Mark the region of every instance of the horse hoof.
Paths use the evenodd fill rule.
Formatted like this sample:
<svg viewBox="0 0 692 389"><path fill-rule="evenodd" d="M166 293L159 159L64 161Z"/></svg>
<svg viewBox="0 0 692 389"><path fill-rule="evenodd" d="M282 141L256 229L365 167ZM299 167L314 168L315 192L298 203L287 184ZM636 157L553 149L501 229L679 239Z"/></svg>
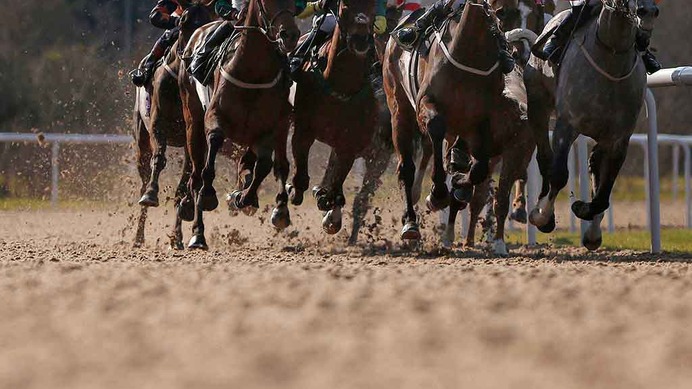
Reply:
<svg viewBox="0 0 692 389"><path fill-rule="evenodd" d="M188 245L188 248L192 250L208 250L208 246L205 239L204 235L194 235L191 239Z"/></svg>
<svg viewBox="0 0 692 389"><path fill-rule="evenodd" d="M553 214L546 224L545 224L541 226L537 226L537 229L543 233L550 233L554 231L556 227L556 224L555 215Z"/></svg>
<svg viewBox="0 0 692 389"><path fill-rule="evenodd" d="M418 224L414 222L409 222L403 226L401 234L401 239L407 241L416 241L421 239L421 236Z"/></svg>
<svg viewBox="0 0 692 389"><path fill-rule="evenodd" d="M281 231L291 225L289 210L286 205L282 205L275 208L272 213L271 218L272 225L277 229Z"/></svg>
<svg viewBox="0 0 692 389"><path fill-rule="evenodd" d="M337 233L341 230L342 224L342 215L340 206L333 209L328 211L327 211L322 221L322 226L324 231L328 234L333 235Z"/></svg>
<svg viewBox="0 0 692 389"><path fill-rule="evenodd" d="M139 248L143 247L144 243L144 241L142 240L135 240L132 245L133 248Z"/></svg>
<svg viewBox="0 0 692 389"><path fill-rule="evenodd" d="M593 240L588 239L586 236L582 236L582 245L590 251L594 251L598 249L602 244L602 237L599 237Z"/></svg>
<svg viewBox="0 0 692 389"><path fill-rule="evenodd" d="M594 214L591 210L590 204L582 201L575 201L571 206L572 212L579 218L583 220L589 221L593 221Z"/></svg>
<svg viewBox="0 0 692 389"><path fill-rule="evenodd" d="M194 220L194 203L187 196L182 199L180 203L177 207L177 212L179 217L184 221L190 222Z"/></svg>
<svg viewBox="0 0 692 389"><path fill-rule="evenodd" d="M286 184L285 188L287 193L289 194L289 199L292 204L298 206L302 205L304 198L304 192L300 191L299 191L293 186L289 184Z"/></svg>
<svg viewBox="0 0 692 389"><path fill-rule="evenodd" d="M444 198L440 199L435 198L431 193L426 198L426 205L428 209L432 212L443 210L449 206L449 197L445 196Z"/></svg>
<svg viewBox="0 0 692 389"><path fill-rule="evenodd" d="M527 216L527 212L525 208L516 208L509 216L510 220L516 221L517 222L521 224L526 224L527 222L528 217Z"/></svg>
<svg viewBox="0 0 692 389"><path fill-rule="evenodd" d="M502 257L508 257L509 255L506 244L502 239L498 239L494 241L493 246L494 251L495 255Z"/></svg>
<svg viewBox="0 0 692 389"><path fill-rule="evenodd" d="M156 193L146 192L141 198L138 203L142 206L151 207L157 207L159 206L159 202L158 197Z"/></svg>
<svg viewBox="0 0 692 389"><path fill-rule="evenodd" d="M171 250L180 251L185 249L184 245L181 240L174 239L176 240L171 240L169 248Z"/></svg>
<svg viewBox="0 0 692 389"><path fill-rule="evenodd" d="M237 211L241 209L240 203L240 199L242 195L242 191L238 190L236 190L226 195L226 202L229 210L233 211Z"/></svg>
<svg viewBox="0 0 692 389"><path fill-rule="evenodd" d="M217 197L216 192L213 188L207 189L203 188L200 194L199 200L199 204L202 210L206 212L215 210L218 206L219 202Z"/></svg>
<svg viewBox="0 0 692 389"><path fill-rule="evenodd" d="M469 190L464 188L457 188L453 190L452 194L455 200L461 203L467 203L471 202L473 195L473 189Z"/></svg>

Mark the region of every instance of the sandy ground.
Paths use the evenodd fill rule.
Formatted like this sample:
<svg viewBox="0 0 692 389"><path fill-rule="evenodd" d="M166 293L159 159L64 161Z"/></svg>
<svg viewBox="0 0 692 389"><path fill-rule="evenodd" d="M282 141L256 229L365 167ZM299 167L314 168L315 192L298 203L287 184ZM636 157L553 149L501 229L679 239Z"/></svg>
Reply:
<svg viewBox="0 0 692 389"><path fill-rule="evenodd" d="M320 234L315 211L293 214L297 227L277 236L256 217L229 218L225 212L213 212L208 219L211 252L172 252L165 248L166 225L171 217L163 208L151 212L146 248L131 249L130 208L110 210L0 213L0 388L348 388L692 388L692 271L689 256L652 255L633 252L600 252L589 254L582 249L514 248L511 259L494 259L484 249L440 251L431 237L417 253L400 249L396 242L393 215L383 213L381 227L354 249L344 246L345 234L329 239Z"/></svg>

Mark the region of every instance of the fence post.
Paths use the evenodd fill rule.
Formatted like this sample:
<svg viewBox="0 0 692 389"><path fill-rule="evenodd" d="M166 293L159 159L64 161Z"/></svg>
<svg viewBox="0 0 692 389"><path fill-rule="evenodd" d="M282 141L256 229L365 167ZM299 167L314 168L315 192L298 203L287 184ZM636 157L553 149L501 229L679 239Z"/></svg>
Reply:
<svg viewBox="0 0 692 389"><path fill-rule="evenodd" d="M647 140L648 156L648 164L649 178L648 182L649 190L649 203L651 242L651 253L661 253L660 224L660 205L658 157L658 142L657 110L655 98L651 90L646 88L645 100L647 109L648 125L648 136Z"/></svg>
<svg viewBox="0 0 692 389"><path fill-rule="evenodd" d="M672 160L672 199L674 202L677 200L679 187L678 185L679 175L679 167L680 149L680 145L676 143L673 145Z"/></svg>
<svg viewBox="0 0 692 389"><path fill-rule="evenodd" d="M579 189L581 201L588 202L590 201L590 181L588 169L588 145L586 137L582 135L580 135L577 140L578 151L579 179ZM588 228L589 222L581 219L580 224L581 235L583 236Z"/></svg>
<svg viewBox="0 0 692 389"><path fill-rule="evenodd" d="M687 143L684 148L684 174L685 196L686 210L685 219L687 228L692 228L692 200L690 190L690 181L691 171L692 157L690 147Z"/></svg>
<svg viewBox="0 0 692 389"><path fill-rule="evenodd" d="M526 181L527 210L529 214L537 204L540 187L539 181L540 173L536 157L537 153L535 150L528 166L527 183ZM536 245L537 241L537 228L529 221L526 222L526 231L527 243L529 246Z"/></svg>
<svg viewBox="0 0 692 389"><path fill-rule="evenodd" d="M51 205L53 208L57 207L58 201L58 197L59 163L59 157L60 145L58 141L53 141L51 148Z"/></svg>

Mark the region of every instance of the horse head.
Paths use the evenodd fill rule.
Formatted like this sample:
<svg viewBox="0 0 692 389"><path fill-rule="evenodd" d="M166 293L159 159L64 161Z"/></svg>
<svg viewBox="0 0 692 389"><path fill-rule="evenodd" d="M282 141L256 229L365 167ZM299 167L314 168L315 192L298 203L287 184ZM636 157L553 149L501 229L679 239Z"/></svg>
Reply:
<svg viewBox="0 0 692 389"><path fill-rule="evenodd" d="M633 47L637 29L652 30L655 18L658 16L658 8L655 3L655 0L602 0L604 5L599 21L598 36L601 42L614 51L621 51L628 50Z"/></svg>
<svg viewBox="0 0 692 389"><path fill-rule="evenodd" d="M375 2L371 0L341 0L338 13L338 25L340 33L344 36L348 50L359 57L364 57L372 47L373 23L375 16Z"/></svg>
<svg viewBox="0 0 692 389"><path fill-rule="evenodd" d="M294 50L298 42L300 35L300 31L296 24L294 16L296 12L295 0L251 0L246 25L250 22L252 24L251 18L255 18L254 22L259 23L260 27L266 31L267 38L277 43L278 47L282 53L287 54Z"/></svg>
<svg viewBox="0 0 692 389"><path fill-rule="evenodd" d="M188 1L180 0L180 3L184 10L180 18L180 26L182 32L188 32L191 34L198 28L210 22L215 18L213 10L201 0L193 1Z"/></svg>
<svg viewBox="0 0 692 389"><path fill-rule="evenodd" d="M500 22L500 30L507 31L522 27L522 15L519 8L520 0L488 0L490 6L495 11L496 15Z"/></svg>
<svg viewBox="0 0 692 389"><path fill-rule="evenodd" d="M646 31L652 31L654 26L655 20L659 15L659 9L657 5L655 0L638 0L637 3L636 15L637 15L639 27Z"/></svg>

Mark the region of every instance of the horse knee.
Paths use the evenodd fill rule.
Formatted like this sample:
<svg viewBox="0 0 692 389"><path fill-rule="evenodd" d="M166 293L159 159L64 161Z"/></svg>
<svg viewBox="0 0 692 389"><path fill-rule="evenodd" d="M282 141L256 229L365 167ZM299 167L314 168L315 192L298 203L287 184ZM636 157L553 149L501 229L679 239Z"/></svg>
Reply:
<svg viewBox="0 0 692 389"><path fill-rule="evenodd" d="M431 138L435 141L440 141L444 139L446 131L444 119L441 115L438 114L429 119L427 123L427 130Z"/></svg>
<svg viewBox="0 0 692 389"><path fill-rule="evenodd" d="M472 166L469 177L472 184L475 185L481 184L487 177L489 173L489 162L486 158L482 160L479 160L475 163Z"/></svg>
<svg viewBox="0 0 692 389"><path fill-rule="evenodd" d="M398 180L408 186L412 186L414 181L415 175L415 167L412 161L406 160L399 164L398 169Z"/></svg>

